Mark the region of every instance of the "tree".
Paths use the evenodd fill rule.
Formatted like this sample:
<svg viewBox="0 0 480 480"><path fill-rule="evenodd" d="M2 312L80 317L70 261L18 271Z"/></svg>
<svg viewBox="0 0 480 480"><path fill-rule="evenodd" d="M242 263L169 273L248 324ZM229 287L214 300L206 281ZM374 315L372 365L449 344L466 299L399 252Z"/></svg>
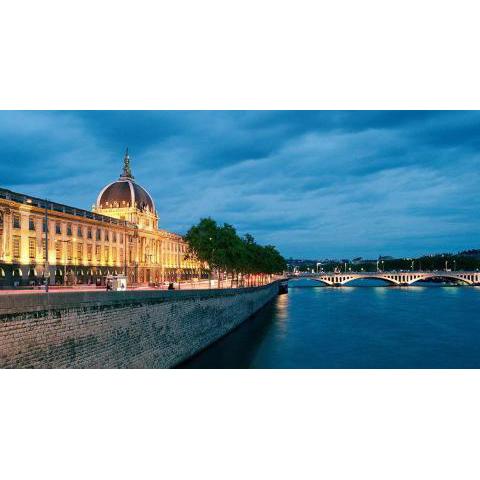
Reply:
<svg viewBox="0 0 480 480"><path fill-rule="evenodd" d="M239 275L242 274L242 280L246 275L250 283L251 275L260 276L264 282L266 276L286 270L286 262L275 247L271 245L264 246L258 245L252 235L247 234L242 238L238 236L235 228L231 225L225 224L220 227L212 218L204 218L196 225L192 226L185 236L188 246L188 255L208 264L209 268L209 279L211 270L217 270L219 279L222 271L232 276L232 280L236 277L238 282Z"/></svg>

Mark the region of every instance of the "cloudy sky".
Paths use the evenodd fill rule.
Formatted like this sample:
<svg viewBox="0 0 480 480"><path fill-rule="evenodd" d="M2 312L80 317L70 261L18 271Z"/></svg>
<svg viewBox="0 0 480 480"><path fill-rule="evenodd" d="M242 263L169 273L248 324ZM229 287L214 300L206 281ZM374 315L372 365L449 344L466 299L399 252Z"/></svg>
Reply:
<svg viewBox="0 0 480 480"><path fill-rule="evenodd" d="M252 233L260 243L275 243L285 256L312 258L390 255L407 256L480 247L479 199L480 177L480 112L344 111L166 111L4 112L0 113L1 187L89 209L103 185L119 177L125 146L129 147L133 172L138 182L149 190L156 201L161 227L183 233L204 215L235 225L240 233Z"/></svg>

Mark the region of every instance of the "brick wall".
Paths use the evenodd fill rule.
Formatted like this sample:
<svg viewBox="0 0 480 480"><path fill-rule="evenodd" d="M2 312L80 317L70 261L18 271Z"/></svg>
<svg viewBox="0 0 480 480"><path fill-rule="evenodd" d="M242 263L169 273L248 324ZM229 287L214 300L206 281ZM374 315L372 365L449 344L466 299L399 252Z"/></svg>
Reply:
<svg viewBox="0 0 480 480"><path fill-rule="evenodd" d="M161 368L173 366L188 358L233 329L273 298L278 293L278 284L274 283L263 287L233 290L94 292L13 295L0 297L0 368Z"/></svg>

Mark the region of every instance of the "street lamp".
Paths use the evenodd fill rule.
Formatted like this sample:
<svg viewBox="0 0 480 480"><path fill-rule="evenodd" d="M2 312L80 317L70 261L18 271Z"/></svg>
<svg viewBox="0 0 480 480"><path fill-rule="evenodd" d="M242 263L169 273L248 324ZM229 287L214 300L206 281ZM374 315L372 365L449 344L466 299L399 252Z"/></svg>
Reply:
<svg viewBox="0 0 480 480"><path fill-rule="evenodd" d="M65 252L64 257L64 286L66 286L66 275L67 273L66 266L68 259L68 246L67 248L67 252ZM67 244L67 246L70 242L72 245L72 258L73 256L73 242L77 241L76 240L74 237L73 239L63 240L64 239L60 240L60 241Z"/></svg>
<svg viewBox="0 0 480 480"><path fill-rule="evenodd" d="M45 263L44 267L45 287L45 292L48 293L49 289L49 279L50 275L48 261L48 206L47 199L45 199Z"/></svg>

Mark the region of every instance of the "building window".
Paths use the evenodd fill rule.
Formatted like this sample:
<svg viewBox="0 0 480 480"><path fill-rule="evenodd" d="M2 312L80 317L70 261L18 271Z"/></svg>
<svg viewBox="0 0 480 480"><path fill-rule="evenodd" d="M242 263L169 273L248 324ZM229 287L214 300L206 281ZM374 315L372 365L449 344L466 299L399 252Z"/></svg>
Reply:
<svg viewBox="0 0 480 480"><path fill-rule="evenodd" d="M116 247L112 247L112 260L115 264L117 261L117 249Z"/></svg>
<svg viewBox="0 0 480 480"><path fill-rule="evenodd" d="M108 242L110 239L110 233L107 229L107 231L105 231L105 238L104 240Z"/></svg>
<svg viewBox="0 0 480 480"><path fill-rule="evenodd" d="M3 226L3 222L4 222L3 218L3 214L4 213L0 212L0 226Z"/></svg>
<svg viewBox="0 0 480 480"><path fill-rule="evenodd" d="M83 252L83 245L82 243L78 243L77 246L77 260L80 262L82 262Z"/></svg>
<svg viewBox="0 0 480 480"><path fill-rule="evenodd" d="M92 260L92 245L90 244L88 245L87 246L87 258L88 262L91 262Z"/></svg>
<svg viewBox="0 0 480 480"><path fill-rule="evenodd" d="M92 228L88 228L87 231L87 237L88 239L92 239Z"/></svg>
<svg viewBox="0 0 480 480"><path fill-rule="evenodd" d="M69 222L67 225L67 234L68 236L72 236L72 226Z"/></svg>
<svg viewBox="0 0 480 480"><path fill-rule="evenodd" d="M70 261L72 260L73 256L73 247L72 242L68 242L67 245L67 260Z"/></svg>
<svg viewBox="0 0 480 480"><path fill-rule="evenodd" d="M117 236L116 232L113 232L112 236L112 240L115 244L117 240Z"/></svg>
<svg viewBox="0 0 480 480"><path fill-rule="evenodd" d="M62 259L62 243L61 241L57 241L55 242L56 258L57 262L61 261Z"/></svg>
<svg viewBox="0 0 480 480"><path fill-rule="evenodd" d="M123 238L123 233L120 233L119 236L119 242L122 243L123 243L124 239Z"/></svg>
<svg viewBox="0 0 480 480"><path fill-rule="evenodd" d="M35 222L33 217L29 217L29 230L31 231L35 231Z"/></svg>
<svg viewBox="0 0 480 480"><path fill-rule="evenodd" d="M56 234L61 234L61 224L58 222L56 222L55 226L55 230Z"/></svg>
<svg viewBox="0 0 480 480"><path fill-rule="evenodd" d="M20 258L21 246L21 238L18 236L14 236L13 239L13 257L14 259L18 259Z"/></svg>
<svg viewBox="0 0 480 480"><path fill-rule="evenodd" d="M20 216L15 214L13 216L13 228L19 229L20 227Z"/></svg>
<svg viewBox="0 0 480 480"><path fill-rule="evenodd" d="M36 239L34 238L29 238L29 257L31 260L35 259L36 255Z"/></svg>
<svg viewBox="0 0 480 480"><path fill-rule="evenodd" d="M100 245L96 245L95 252L96 260L97 262L101 262L101 247Z"/></svg>
<svg viewBox="0 0 480 480"><path fill-rule="evenodd" d="M43 219L42 225L42 229L43 233L46 233L47 225L46 221L44 220Z"/></svg>
<svg viewBox="0 0 480 480"><path fill-rule="evenodd" d="M83 231L81 226L78 226L77 232L77 236L80 238L84 237L83 236Z"/></svg>
<svg viewBox="0 0 480 480"><path fill-rule="evenodd" d="M101 231L102 230L98 229L96 231L96 240L99 241L101 240Z"/></svg>
<svg viewBox="0 0 480 480"><path fill-rule="evenodd" d="M109 247L107 246L105 246L104 251L105 262L109 263Z"/></svg>

